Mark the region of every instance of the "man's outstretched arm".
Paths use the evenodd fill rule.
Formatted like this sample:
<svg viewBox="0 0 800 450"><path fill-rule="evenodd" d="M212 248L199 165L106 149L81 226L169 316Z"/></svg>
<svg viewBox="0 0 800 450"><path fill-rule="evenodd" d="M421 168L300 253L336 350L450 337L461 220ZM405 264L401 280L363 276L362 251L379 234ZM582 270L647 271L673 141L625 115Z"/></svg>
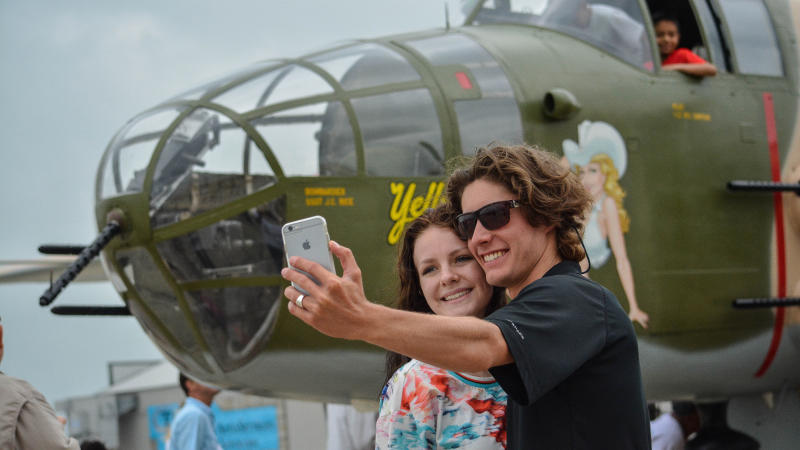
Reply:
<svg viewBox="0 0 800 450"><path fill-rule="evenodd" d="M291 257L291 265L314 276L322 285L318 285L300 272L286 268L281 272L284 278L297 284L311 294L304 297L301 309L294 303L301 293L291 286L286 288L285 295L290 300L289 309L291 313L319 331L333 337L364 341L445 369L464 372L476 372L514 362L499 328L490 322L472 317L448 317L397 310L369 302L364 293L361 272L350 249L331 242L330 249L341 262L344 274L340 277L331 273L318 264L298 257Z"/></svg>

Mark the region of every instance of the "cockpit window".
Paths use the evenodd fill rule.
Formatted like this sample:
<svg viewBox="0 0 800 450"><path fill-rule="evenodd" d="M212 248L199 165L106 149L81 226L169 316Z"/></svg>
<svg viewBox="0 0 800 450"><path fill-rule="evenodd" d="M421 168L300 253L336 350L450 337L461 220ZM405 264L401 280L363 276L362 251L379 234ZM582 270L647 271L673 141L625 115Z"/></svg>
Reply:
<svg viewBox="0 0 800 450"><path fill-rule="evenodd" d="M254 109L287 101L333 92L333 88L320 76L308 69L295 64L279 67L242 84L238 85L216 97L212 101L223 105L241 113L245 113Z"/></svg>
<svg viewBox="0 0 800 450"><path fill-rule="evenodd" d="M182 108L167 108L144 114L132 120L122 129L111 143L104 156L104 165L98 179L100 182L97 193L98 200L124 194L142 192L147 167L156 146L162 134L182 111Z"/></svg>
<svg viewBox="0 0 800 450"><path fill-rule="evenodd" d="M235 80L247 77L254 73L259 72L272 65L276 65L279 63L272 61L263 61L254 64L242 70L238 70L222 78L213 81L180 94L168 100L165 103L181 100L196 100L208 93L226 85Z"/></svg>
<svg viewBox="0 0 800 450"><path fill-rule="evenodd" d="M398 54L381 46L372 43L358 45L318 56L309 60L327 72L334 78L338 80L344 89L353 90L400 82L417 80L421 77L408 62Z"/></svg>
<svg viewBox="0 0 800 450"><path fill-rule="evenodd" d="M428 176L444 174L444 158L442 136L438 118L431 95L427 89L416 89L353 99L352 102L363 136L366 171L368 175L379 176Z"/></svg>
<svg viewBox="0 0 800 450"><path fill-rule="evenodd" d="M739 72L745 74L773 76L783 76L783 71L781 57L774 31L768 12L762 0L727 0L723 1L715 1L716 7L722 10L730 32Z"/></svg>
<svg viewBox="0 0 800 450"><path fill-rule="evenodd" d="M640 6L636 0L599 1L595 0L488 0L482 6L475 17L474 23L514 23L538 26L558 30L590 43L607 51L636 66L652 70L652 55Z"/></svg>
<svg viewBox="0 0 800 450"><path fill-rule="evenodd" d="M708 48L704 48L699 29L697 29L697 40L690 43L692 51L699 56L712 62L720 72L728 72L731 70L729 50L725 45L721 31L718 17L712 10L707 0L693 0L693 4L697 15L698 21L702 24L708 44ZM680 29L681 33L681 41L684 41L684 35L688 33L686 25L682 20ZM692 27L689 31L696 31Z"/></svg>
<svg viewBox="0 0 800 450"><path fill-rule="evenodd" d="M223 114L204 108L200 108L185 116L164 144L155 167L151 191L150 206L151 225L155 228L166 226L220 207L238 198L244 197L274 184L276 178L263 153L252 141L245 131Z"/></svg>
<svg viewBox="0 0 800 450"><path fill-rule="evenodd" d="M457 117L462 153L472 155L477 147L492 141L500 141L508 143L519 143L523 141L522 125L517 104L511 86L505 73L497 61L482 47L464 34L450 33L444 35L404 42L405 44L416 50L435 66L466 64L463 70L468 70L477 83L481 93L480 99L461 99L454 101L454 109Z"/></svg>
<svg viewBox="0 0 800 450"><path fill-rule="evenodd" d="M306 176L349 175L355 173L356 163L355 148L353 144L352 130L340 102L324 102L275 112L253 120L253 124L272 150L286 176ZM332 133L340 136L337 142L348 142L330 149ZM338 156L333 160L325 157L335 152Z"/></svg>

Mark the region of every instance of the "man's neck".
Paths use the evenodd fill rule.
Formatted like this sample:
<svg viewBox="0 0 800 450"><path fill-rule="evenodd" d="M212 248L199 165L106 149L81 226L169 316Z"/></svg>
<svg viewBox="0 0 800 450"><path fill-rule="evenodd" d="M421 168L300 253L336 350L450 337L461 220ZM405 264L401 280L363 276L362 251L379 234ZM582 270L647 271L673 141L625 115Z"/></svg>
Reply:
<svg viewBox="0 0 800 450"><path fill-rule="evenodd" d="M533 269L520 285L508 288L508 293L512 298L516 298L524 287L543 277L547 272L562 261L562 259L556 248L556 243L554 238L548 240L547 247Z"/></svg>
<svg viewBox="0 0 800 450"><path fill-rule="evenodd" d="M191 394L190 397L205 404L205 405L210 407L211 404L213 400L213 396L200 396L196 394Z"/></svg>

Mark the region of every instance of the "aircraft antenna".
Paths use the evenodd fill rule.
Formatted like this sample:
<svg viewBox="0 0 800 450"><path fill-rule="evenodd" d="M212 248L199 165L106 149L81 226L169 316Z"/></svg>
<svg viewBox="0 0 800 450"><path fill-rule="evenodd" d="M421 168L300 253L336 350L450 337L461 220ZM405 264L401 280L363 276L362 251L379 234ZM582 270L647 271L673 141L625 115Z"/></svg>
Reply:
<svg viewBox="0 0 800 450"><path fill-rule="evenodd" d="M110 218L98 237L89 245L82 250L80 254L65 271L43 294L39 300L40 306L47 306L52 303L62 290L87 266L114 237L121 233L122 229L122 218L120 212L119 217Z"/></svg>

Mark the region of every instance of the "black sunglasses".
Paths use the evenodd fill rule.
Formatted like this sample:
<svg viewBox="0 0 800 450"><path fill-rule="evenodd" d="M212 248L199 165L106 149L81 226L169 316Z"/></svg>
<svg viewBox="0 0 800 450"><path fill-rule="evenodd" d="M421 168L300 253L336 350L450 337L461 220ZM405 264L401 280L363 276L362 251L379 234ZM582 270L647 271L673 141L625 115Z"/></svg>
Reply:
<svg viewBox="0 0 800 450"><path fill-rule="evenodd" d="M478 220L488 230L496 230L508 224L510 217L510 209L518 207L522 205L516 200L508 200L488 204L475 211L458 215L456 219L458 232L462 239L469 240L473 234Z"/></svg>

